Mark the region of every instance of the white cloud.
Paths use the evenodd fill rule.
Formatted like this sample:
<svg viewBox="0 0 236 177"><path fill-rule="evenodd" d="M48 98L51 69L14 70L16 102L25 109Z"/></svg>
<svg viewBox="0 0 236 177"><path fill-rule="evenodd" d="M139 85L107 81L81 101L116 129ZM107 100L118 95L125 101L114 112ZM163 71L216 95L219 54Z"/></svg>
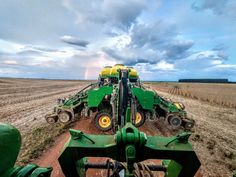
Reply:
<svg viewBox="0 0 236 177"><path fill-rule="evenodd" d="M210 62L214 65L218 65L223 63L223 61L221 60L214 60Z"/></svg>
<svg viewBox="0 0 236 177"><path fill-rule="evenodd" d="M236 71L236 65L230 64L219 64L215 66L214 67L214 68L218 68L227 69L235 69L235 73Z"/></svg>
<svg viewBox="0 0 236 177"><path fill-rule="evenodd" d="M174 64L167 63L165 60L162 60L156 64L155 69L166 70L173 70L174 68Z"/></svg>
<svg viewBox="0 0 236 177"><path fill-rule="evenodd" d="M5 60L1 63L3 64L10 65L17 65L18 64L17 61L13 60Z"/></svg>
<svg viewBox="0 0 236 177"><path fill-rule="evenodd" d="M133 65L137 63L148 63L155 64L161 60L173 61L174 60L184 58L188 55L188 51L190 50L194 43L192 40L185 39L179 37L178 32L174 25L160 21L155 21L157 22L139 24L135 23L129 30L127 33L113 37L113 44L106 47L104 47L104 51L114 59L121 60L124 64Z"/></svg>
<svg viewBox="0 0 236 177"><path fill-rule="evenodd" d="M111 47L115 47L119 50L123 50L124 49L130 44L131 40L131 39L130 35L126 34L122 34L122 35L115 36L109 39L109 42L108 40L106 45Z"/></svg>
<svg viewBox="0 0 236 177"><path fill-rule="evenodd" d="M0 52L9 53L16 53L22 51L22 50L25 46L22 44L17 43L1 39L0 40Z"/></svg>

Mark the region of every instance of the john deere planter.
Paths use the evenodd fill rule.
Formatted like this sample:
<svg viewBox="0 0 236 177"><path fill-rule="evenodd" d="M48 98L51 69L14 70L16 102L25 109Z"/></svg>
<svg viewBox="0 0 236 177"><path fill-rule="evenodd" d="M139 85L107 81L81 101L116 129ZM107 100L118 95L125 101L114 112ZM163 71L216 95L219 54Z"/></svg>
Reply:
<svg viewBox="0 0 236 177"><path fill-rule="evenodd" d="M85 177L88 169L105 169L107 177L153 177L155 173L159 171L163 173L165 177L193 177L200 167L200 163L188 140L191 133L186 132L172 137L148 136L143 132L141 132L133 125L138 125L142 119L142 114L149 110L149 106L162 101L162 99L158 97L152 92L136 87L129 82L127 69L120 71L119 83L112 86L103 86L89 91L87 104L95 106L100 104L99 97L104 101L105 97L113 104L110 109L106 109L106 104L101 110L97 110L96 120L104 130L109 129L109 126L117 128L115 135L96 135L86 134L78 130L70 130L71 137L65 145L58 160L65 177ZM4 124L0 124L0 155L1 159L0 174L1 177L49 177L52 169L50 168L41 168L35 165L28 165L25 167L13 167L20 148L20 137L19 133L14 127ZM88 161L88 157L108 157L109 159L103 162L97 163L93 161ZM169 113L171 123L176 124L176 114ZM153 160L150 164L144 161L149 159L159 159L158 164ZM138 99L142 94L143 98L142 102ZM67 115L62 119L64 120L68 118ZM91 94L93 99L89 101ZM71 111L67 114L71 116ZM144 96L141 92L145 92ZM152 102L149 98L153 98Z"/></svg>
<svg viewBox="0 0 236 177"><path fill-rule="evenodd" d="M119 64L112 67L109 66L102 69L99 75L98 83L92 83L81 90L73 96L66 99L60 99L57 106L55 107L53 112L45 116L48 123L54 123L58 121L65 123L73 121L79 118L82 112L84 113L86 117L91 117L93 112L95 126L103 131L107 131L111 129L116 130L118 125L120 126L123 122L120 122L115 119L117 112L122 108L117 106L119 101L121 101L130 97L132 102L134 115L131 122L137 127L142 126L145 122L145 120L150 119L154 120L164 119L168 125L175 129L182 127L187 130L190 130L194 125L194 121L188 118L186 113L184 110L184 105L180 103L172 102L160 96L156 91L146 88L140 81L137 71L133 68ZM126 86L129 91L126 95L119 96L123 89L120 85L122 79L121 70L127 70L127 82Z"/></svg>

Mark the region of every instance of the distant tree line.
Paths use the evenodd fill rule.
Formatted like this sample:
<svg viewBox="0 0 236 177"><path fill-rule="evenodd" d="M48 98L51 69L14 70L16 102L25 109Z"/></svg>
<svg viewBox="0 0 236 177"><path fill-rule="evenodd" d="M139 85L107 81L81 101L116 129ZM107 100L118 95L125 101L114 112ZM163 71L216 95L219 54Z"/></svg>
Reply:
<svg viewBox="0 0 236 177"><path fill-rule="evenodd" d="M203 83L229 83L228 79L179 79L179 82L188 82Z"/></svg>

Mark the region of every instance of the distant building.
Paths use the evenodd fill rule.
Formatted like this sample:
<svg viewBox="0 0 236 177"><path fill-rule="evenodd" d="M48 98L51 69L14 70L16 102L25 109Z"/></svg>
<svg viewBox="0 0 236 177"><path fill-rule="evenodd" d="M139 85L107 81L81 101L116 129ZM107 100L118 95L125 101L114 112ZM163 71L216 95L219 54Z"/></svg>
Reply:
<svg viewBox="0 0 236 177"><path fill-rule="evenodd" d="M229 82L228 79L179 79L179 82L187 82L202 83L228 83Z"/></svg>

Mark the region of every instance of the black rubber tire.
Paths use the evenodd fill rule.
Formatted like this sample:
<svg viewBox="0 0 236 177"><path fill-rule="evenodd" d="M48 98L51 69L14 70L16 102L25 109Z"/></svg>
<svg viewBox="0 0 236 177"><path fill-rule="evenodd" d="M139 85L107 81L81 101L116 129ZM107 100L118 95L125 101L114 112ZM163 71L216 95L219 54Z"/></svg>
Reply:
<svg viewBox="0 0 236 177"><path fill-rule="evenodd" d="M111 114L107 113L109 112L103 111L101 111L97 113L94 118L94 122L96 127L100 130L105 132L111 130L112 128L112 118ZM109 126L105 128L100 126L99 124L99 120L101 116L108 116L110 119L110 125Z"/></svg>
<svg viewBox="0 0 236 177"><path fill-rule="evenodd" d="M179 118L179 116L174 114L171 114L167 116L167 118L168 122L171 127L171 128L176 129L180 128L182 124L182 120L180 116Z"/></svg>
<svg viewBox="0 0 236 177"><path fill-rule="evenodd" d="M71 121L71 114L70 113L66 111L63 111L58 114L58 118L61 123L67 123Z"/></svg>
<svg viewBox="0 0 236 177"><path fill-rule="evenodd" d="M52 124L56 123L58 121L58 117L56 116L52 116L48 115L50 116L45 116L45 118L47 122L47 123Z"/></svg>
<svg viewBox="0 0 236 177"><path fill-rule="evenodd" d="M184 121L184 126L185 130L189 131L194 127L195 123L195 121Z"/></svg>
<svg viewBox="0 0 236 177"><path fill-rule="evenodd" d="M138 127L142 126L145 122L146 118L145 117L145 113L144 115L143 111L139 110L137 110L138 114L139 112L141 116L141 120L137 125L135 122L135 126Z"/></svg>

